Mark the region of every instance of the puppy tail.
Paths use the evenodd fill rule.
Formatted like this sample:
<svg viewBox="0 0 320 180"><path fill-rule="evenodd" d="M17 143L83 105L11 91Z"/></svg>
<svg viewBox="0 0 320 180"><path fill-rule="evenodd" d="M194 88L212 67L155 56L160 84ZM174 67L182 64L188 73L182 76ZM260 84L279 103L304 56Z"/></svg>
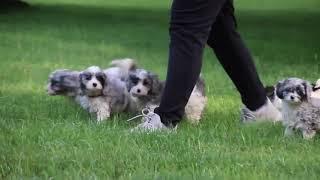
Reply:
<svg viewBox="0 0 320 180"><path fill-rule="evenodd" d="M110 64L110 66L118 67L124 71L131 71L136 69L137 68L137 64L136 64L135 60L128 58L124 58L126 59L121 59L113 60Z"/></svg>

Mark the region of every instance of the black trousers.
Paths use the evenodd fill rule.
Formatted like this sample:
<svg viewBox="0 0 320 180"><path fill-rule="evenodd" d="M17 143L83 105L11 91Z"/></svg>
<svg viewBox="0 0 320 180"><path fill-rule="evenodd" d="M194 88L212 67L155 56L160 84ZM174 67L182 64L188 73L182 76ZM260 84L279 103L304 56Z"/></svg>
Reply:
<svg viewBox="0 0 320 180"><path fill-rule="evenodd" d="M169 32L170 36L169 59L166 83L161 102L159 107L155 109L155 113L159 114L163 123L167 125L176 125L182 118L184 113L184 109L201 71L203 51L206 44L212 48L218 59L238 90L242 98L242 102L251 110L255 110L262 106L266 101L266 95L262 84L256 71L256 69L249 51L245 45L236 29L236 22L234 14L233 0L174 0L172 6Z"/></svg>

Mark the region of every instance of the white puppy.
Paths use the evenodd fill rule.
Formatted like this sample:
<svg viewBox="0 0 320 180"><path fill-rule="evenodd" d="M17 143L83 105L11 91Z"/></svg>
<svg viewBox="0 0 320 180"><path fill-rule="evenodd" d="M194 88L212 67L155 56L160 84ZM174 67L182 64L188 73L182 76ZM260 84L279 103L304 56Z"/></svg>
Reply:
<svg viewBox="0 0 320 180"><path fill-rule="evenodd" d="M136 65L134 60L126 58L112 61L110 66L116 66L102 70L97 67L91 67L86 70L80 74L81 88L84 93L80 96L77 97L77 101L82 107L86 109L91 113L95 114L97 118L98 122L109 118L112 113L116 113L123 112L127 111L130 99L130 97L126 85L126 79L128 78L128 74L131 69L135 68ZM93 97L89 95L95 95Z"/></svg>
<svg viewBox="0 0 320 180"><path fill-rule="evenodd" d="M311 84L307 81L297 78L290 78L279 82L276 87L277 91L277 95L282 101L282 106L283 123L286 128L285 131L285 136L288 136L292 135L294 130L302 131L303 138L308 139L315 137L316 132L320 130L320 107L314 106L311 102L311 96L312 88Z"/></svg>

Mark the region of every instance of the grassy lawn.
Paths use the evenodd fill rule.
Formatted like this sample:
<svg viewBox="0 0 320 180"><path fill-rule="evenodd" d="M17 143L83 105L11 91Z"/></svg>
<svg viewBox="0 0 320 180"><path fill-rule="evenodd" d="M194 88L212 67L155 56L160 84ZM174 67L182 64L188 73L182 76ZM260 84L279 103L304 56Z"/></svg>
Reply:
<svg viewBox="0 0 320 180"><path fill-rule="evenodd" d="M184 122L180 125L177 134L131 134L127 131L138 122L129 123L125 121L131 115L116 115L108 122L97 124L82 110L66 99L59 97L48 97L44 91L48 74L55 69L60 68L82 69L91 65L107 66L110 61L115 58L129 57L137 59L142 66L156 72L164 79L166 72L168 45L168 22L170 1L166 0L45 0L30 0L31 8L0 14L0 179L27 179L31 178L48 179L181 179L206 179L210 178L227 179L319 179L320 171L320 140L304 141L300 136L288 139L282 137L283 129L281 125L268 123L245 125L239 123L240 98L233 85L226 75L210 49L205 50L203 72L206 81L209 103L203 120L197 127ZM259 72L264 83L269 84L286 77L296 76L313 81L320 78L320 0L266 0L260 1L242 0L236 2L239 28L254 57Z"/></svg>

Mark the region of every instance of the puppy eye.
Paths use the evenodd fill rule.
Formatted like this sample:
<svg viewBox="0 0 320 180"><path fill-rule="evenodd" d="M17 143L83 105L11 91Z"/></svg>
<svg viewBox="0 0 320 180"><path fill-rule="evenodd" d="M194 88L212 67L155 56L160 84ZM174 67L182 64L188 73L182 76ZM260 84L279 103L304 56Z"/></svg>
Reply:
<svg viewBox="0 0 320 180"><path fill-rule="evenodd" d="M303 94L303 93L300 87L298 87L297 86L296 91L298 94Z"/></svg>
<svg viewBox="0 0 320 180"><path fill-rule="evenodd" d="M85 79L87 80L91 80L91 75L87 74L85 74Z"/></svg>
<svg viewBox="0 0 320 180"><path fill-rule="evenodd" d="M103 80L105 79L103 74L102 73L98 73L97 75L96 73L96 77L99 81L103 82L101 81L105 81Z"/></svg>
<svg viewBox="0 0 320 180"><path fill-rule="evenodd" d="M132 76L131 75L130 79L133 84L137 84L139 82L139 78Z"/></svg>
<svg viewBox="0 0 320 180"><path fill-rule="evenodd" d="M137 84L139 80L137 79L133 79L132 83L133 82L135 84Z"/></svg>
<svg viewBox="0 0 320 180"><path fill-rule="evenodd" d="M144 87L145 86L149 85L149 82L145 80L143 82Z"/></svg>

